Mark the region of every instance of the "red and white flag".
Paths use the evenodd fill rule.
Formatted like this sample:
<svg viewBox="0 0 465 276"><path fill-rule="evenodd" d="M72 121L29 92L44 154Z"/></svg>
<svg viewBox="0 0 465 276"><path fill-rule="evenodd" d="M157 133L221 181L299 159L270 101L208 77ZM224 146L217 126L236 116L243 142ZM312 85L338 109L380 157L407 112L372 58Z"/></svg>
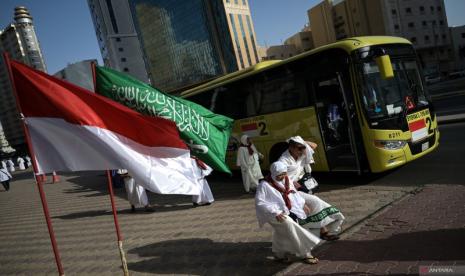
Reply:
<svg viewBox="0 0 465 276"><path fill-rule="evenodd" d="M411 137L412 142L415 142L424 138L428 136L428 130L426 126L425 120L426 119L422 118L421 119L414 121L408 123L409 130L411 131L412 139Z"/></svg>
<svg viewBox="0 0 465 276"><path fill-rule="evenodd" d="M161 118L145 116L109 99L86 90L80 87L38 71L18 62L10 61L12 73L23 115L28 128L38 167L38 173L49 173L53 171L83 171L88 170L127 169L138 183L150 191L162 194L177 194L196 195L200 193L194 176L188 148L180 138L175 123Z"/></svg>

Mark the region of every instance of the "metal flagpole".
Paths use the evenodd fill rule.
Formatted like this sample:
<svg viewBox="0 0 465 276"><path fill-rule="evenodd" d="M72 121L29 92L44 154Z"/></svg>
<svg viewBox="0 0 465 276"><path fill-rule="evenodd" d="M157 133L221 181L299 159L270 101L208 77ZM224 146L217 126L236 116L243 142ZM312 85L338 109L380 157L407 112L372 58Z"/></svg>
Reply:
<svg viewBox="0 0 465 276"><path fill-rule="evenodd" d="M114 196L112 184L110 171L108 169L107 172L107 179L109 192L113 215L116 232L119 251L122 264L123 270L125 276L129 275L125 253L123 247L123 241L118 221L117 213L114 201ZM97 91L96 78L96 70L95 66L96 66L95 62L92 62L91 65L94 88L94 92L96 93Z"/></svg>
<svg viewBox="0 0 465 276"><path fill-rule="evenodd" d="M115 207L113 190L112 185L110 172L111 171L107 170L108 189L109 189L111 203L114 221L118 243L118 246L121 260L124 273L125 276L129 275L127 264L127 262L123 248L123 242L118 221L116 207Z"/></svg>
<svg viewBox="0 0 465 276"><path fill-rule="evenodd" d="M38 187L42 205L50 237L57 267L59 275L64 275L64 272L59 251L57 245L53 228L50 216L45 194L43 188L43 180L38 174L38 167L36 158L34 152L29 133L27 126L23 117L23 128L29 151L31 155L32 163L36 182ZM16 100L16 105L19 112L22 117L22 111L19 102L18 94L17 93L10 62L9 56L7 52L4 52L3 55L4 60L7 66L11 83Z"/></svg>

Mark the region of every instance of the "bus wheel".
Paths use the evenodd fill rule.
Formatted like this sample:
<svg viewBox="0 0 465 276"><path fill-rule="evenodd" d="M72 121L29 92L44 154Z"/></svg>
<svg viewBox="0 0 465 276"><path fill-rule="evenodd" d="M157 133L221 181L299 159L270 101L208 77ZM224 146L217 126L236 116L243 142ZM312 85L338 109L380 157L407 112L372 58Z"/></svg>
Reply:
<svg viewBox="0 0 465 276"><path fill-rule="evenodd" d="M274 162L278 160L284 151L285 152L288 148L288 143L284 142L280 142L272 146L269 153L269 161L270 165Z"/></svg>

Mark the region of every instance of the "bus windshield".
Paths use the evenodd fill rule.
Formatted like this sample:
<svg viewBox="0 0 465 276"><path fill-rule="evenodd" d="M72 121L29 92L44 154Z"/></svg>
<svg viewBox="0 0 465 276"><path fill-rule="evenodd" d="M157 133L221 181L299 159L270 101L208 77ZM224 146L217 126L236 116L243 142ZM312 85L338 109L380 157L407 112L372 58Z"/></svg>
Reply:
<svg viewBox="0 0 465 276"><path fill-rule="evenodd" d="M382 78L377 65L374 60L362 63L361 68L363 79L362 100L366 111L370 119L380 119L395 116L398 114L404 114L411 106L407 106L407 102L411 101L414 106L426 106L428 103L423 88L417 63L414 59L392 59L392 65L395 77L387 79Z"/></svg>

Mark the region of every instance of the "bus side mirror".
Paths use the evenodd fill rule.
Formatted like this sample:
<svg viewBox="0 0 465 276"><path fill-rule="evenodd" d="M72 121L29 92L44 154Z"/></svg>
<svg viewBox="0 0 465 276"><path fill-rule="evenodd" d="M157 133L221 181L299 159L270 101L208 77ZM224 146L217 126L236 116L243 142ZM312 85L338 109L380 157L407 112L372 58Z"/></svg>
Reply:
<svg viewBox="0 0 465 276"><path fill-rule="evenodd" d="M382 79L386 79L393 78L394 76L393 69L389 55L383 55L375 58L375 60L379 69Z"/></svg>

